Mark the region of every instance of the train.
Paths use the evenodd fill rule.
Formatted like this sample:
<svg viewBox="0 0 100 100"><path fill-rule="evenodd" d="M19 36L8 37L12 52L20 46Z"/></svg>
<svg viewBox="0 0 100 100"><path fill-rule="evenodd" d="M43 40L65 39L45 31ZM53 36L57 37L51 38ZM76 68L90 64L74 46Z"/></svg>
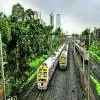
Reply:
<svg viewBox="0 0 100 100"><path fill-rule="evenodd" d="M84 61L88 61L89 59L89 51L85 50L82 46L77 43L75 43L75 48L79 53L84 60Z"/></svg>
<svg viewBox="0 0 100 100"><path fill-rule="evenodd" d="M53 75L55 70L58 63L59 57L60 56L62 51L65 46L65 44L63 44L63 46L58 49L54 54L55 55L51 55L48 59L45 59L47 60L43 62L40 66L37 71L37 88L40 90L46 90L48 87L48 85Z"/></svg>
<svg viewBox="0 0 100 100"><path fill-rule="evenodd" d="M61 54L59 58L59 66L60 70L66 70L68 61L67 62L68 52L68 45L66 45Z"/></svg>

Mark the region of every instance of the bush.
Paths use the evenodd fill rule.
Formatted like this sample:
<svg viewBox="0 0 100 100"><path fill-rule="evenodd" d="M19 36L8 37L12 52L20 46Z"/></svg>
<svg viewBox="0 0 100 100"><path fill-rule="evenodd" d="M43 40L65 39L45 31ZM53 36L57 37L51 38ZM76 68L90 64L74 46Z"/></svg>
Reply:
<svg viewBox="0 0 100 100"><path fill-rule="evenodd" d="M47 59L48 55L43 55L42 57L35 59L29 63L27 64L32 68L38 68L40 64L44 62L45 59Z"/></svg>
<svg viewBox="0 0 100 100"><path fill-rule="evenodd" d="M95 53L94 52L90 52L91 56L97 60L98 61L100 61L100 57Z"/></svg>
<svg viewBox="0 0 100 100"><path fill-rule="evenodd" d="M92 44L90 48L90 53L92 57L93 57L98 61L100 61L100 44L94 43L96 44Z"/></svg>
<svg viewBox="0 0 100 100"><path fill-rule="evenodd" d="M43 59L47 59L48 57L48 55L43 55L43 57L42 55Z"/></svg>
<svg viewBox="0 0 100 100"><path fill-rule="evenodd" d="M93 83L95 85L95 89L96 89L98 95L100 96L100 82L95 78L91 75L90 74L90 79Z"/></svg>
<svg viewBox="0 0 100 100"><path fill-rule="evenodd" d="M29 63L29 66L33 68L36 68L39 64L40 63L36 60L37 61L33 61Z"/></svg>
<svg viewBox="0 0 100 100"><path fill-rule="evenodd" d="M45 59L42 57L40 57L39 61L41 65L42 61L43 63Z"/></svg>

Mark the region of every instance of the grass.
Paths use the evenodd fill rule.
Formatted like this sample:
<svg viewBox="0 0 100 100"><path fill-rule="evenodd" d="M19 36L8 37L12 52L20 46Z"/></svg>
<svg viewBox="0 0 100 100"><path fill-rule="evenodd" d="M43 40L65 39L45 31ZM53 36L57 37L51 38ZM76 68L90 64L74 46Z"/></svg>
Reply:
<svg viewBox="0 0 100 100"><path fill-rule="evenodd" d="M95 84L96 90L98 95L100 96L100 82L97 80L91 75L90 76L91 81Z"/></svg>
<svg viewBox="0 0 100 100"><path fill-rule="evenodd" d="M32 68L33 68L37 69L41 63L42 63L46 60L44 59L47 59L48 55L44 55L36 59L34 59L30 62L27 64Z"/></svg>
<svg viewBox="0 0 100 100"><path fill-rule="evenodd" d="M98 61L100 61L100 44L99 43L95 43L91 45L90 50L90 55L96 59Z"/></svg>
<svg viewBox="0 0 100 100"><path fill-rule="evenodd" d="M32 74L28 79L26 83L26 84L31 83L29 82L35 78L37 73L36 72Z"/></svg>
<svg viewBox="0 0 100 100"><path fill-rule="evenodd" d="M95 53L92 51L90 51L90 55L96 59L98 61L100 61L100 57Z"/></svg>

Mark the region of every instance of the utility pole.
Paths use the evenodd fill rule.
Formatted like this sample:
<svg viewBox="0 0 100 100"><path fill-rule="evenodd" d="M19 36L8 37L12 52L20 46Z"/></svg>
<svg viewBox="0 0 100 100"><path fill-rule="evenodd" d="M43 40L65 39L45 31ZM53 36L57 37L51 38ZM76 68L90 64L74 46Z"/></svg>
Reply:
<svg viewBox="0 0 100 100"><path fill-rule="evenodd" d="M83 59L83 75L84 73L84 68L85 70L84 65L85 55L85 51L86 51L83 45L83 52L84 50ZM85 38L86 40L86 37Z"/></svg>
<svg viewBox="0 0 100 100"><path fill-rule="evenodd" d="M74 55L75 53L75 35L74 37Z"/></svg>
<svg viewBox="0 0 100 100"><path fill-rule="evenodd" d="M84 59L85 53L83 56L83 75L84 73Z"/></svg>
<svg viewBox="0 0 100 100"><path fill-rule="evenodd" d="M2 47L2 43L1 34L0 35L0 49L1 61L1 68L2 72L3 84L3 90L4 96L4 100L6 100L6 96L5 85L5 81L4 70L3 57Z"/></svg>
<svg viewBox="0 0 100 100"><path fill-rule="evenodd" d="M89 76L90 71L89 66L90 68L90 62L88 62L88 100L89 100L90 96L89 98L90 90L89 85L90 87L89 82L89 78L90 74ZM90 42L90 33L89 35L89 45L88 52L89 54ZM90 54L88 55L90 56ZM90 57L89 58L90 61Z"/></svg>

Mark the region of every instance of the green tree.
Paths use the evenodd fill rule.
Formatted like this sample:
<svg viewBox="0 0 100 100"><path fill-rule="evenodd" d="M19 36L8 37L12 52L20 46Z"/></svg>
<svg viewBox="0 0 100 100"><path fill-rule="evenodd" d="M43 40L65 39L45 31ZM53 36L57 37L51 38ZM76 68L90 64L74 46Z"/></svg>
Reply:
<svg viewBox="0 0 100 100"><path fill-rule="evenodd" d="M82 42L84 41L86 46L87 51L88 50L90 45L89 42L90 42L89 39L90 35L91 37L91 33L89 28L88 28L86 29L82 32L82 33L80 37Z"/></svg>

